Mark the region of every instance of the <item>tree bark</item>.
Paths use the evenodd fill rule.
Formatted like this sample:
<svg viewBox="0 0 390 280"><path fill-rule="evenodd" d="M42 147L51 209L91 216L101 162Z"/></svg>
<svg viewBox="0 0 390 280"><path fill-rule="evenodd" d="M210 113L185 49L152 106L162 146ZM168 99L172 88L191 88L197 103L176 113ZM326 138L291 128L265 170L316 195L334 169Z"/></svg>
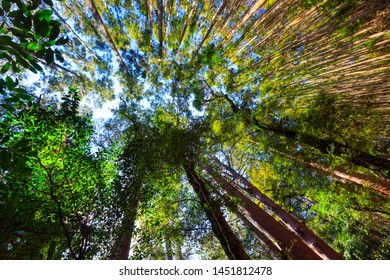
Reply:
<svg viewBox="0 0 390 280"><path fill-rule="evenodd" d="M228 170L234 179L238 180L245 186L244 190L262 203L278 217L287 227L309 247L324 259L329 259L336 260L343 259L343 257L328 245L305 225L285 210L278 205L272 200L260 191L247 180L239 174L232 168L224 164L216 158L213 158L215 162Z"/></svg>
<svg viewBox="0 0 390 280"><path fill-rule="evenodd" d="M127 209L125 211L121 226L120 234L116 244L111 255L113 259L122 260L129 260L129 255L131 244L132 236L134 231L136 218L139 204L139 200L137 196L130 196L128 200L129 202Z"/></svg>
<svg viewBox="0 0 390 280"><path fill-rule="evenodd" d="M187 163L184 167L186 175L190 184L192 186L200 201L201 205L205 212L207 217L211 223L212 229L215 235L220 242L222 247L229 259L238 260L246 260L250 259L250 258L243 247L240 241L234 233L226 221L220 209L219 205L211 196L204 183L200 177L198 176L192 163Z"/></svg>
<svg viewBox="0 0 390 280"><path fill-rule="evenodd" d="M302 159L295 157L289 155L278 150L272 149L276 153L288 158L294 161L302 163L313 168L314 169L322 171L327 174L331 175L333 179L343 182L349 182L357 184L361 186L368 187L376 191L378 191L385 195L390 196L390 183L389 181L377 178L363 174L352 172L347 171L340 167L337 167L332 169L328 167L314 162L306 161Z"/></svg>
<svg viewBox="0 0 390 280"><path fill-rule="evenodd" d="M204 168L209 175L224 191L230 195L240 199L240 206L244 213L258 225L266 236L278 244L285 255L292 259L315 260L323 259L322 256L318 255L315 251L302 241L300 237L295 235L295 234L278 222L271 216L257 205L251 200L215 172L210 165Z"/></svg>
<svg viewBox="0 0 390 280"><path fill-rule="evenodd" d="M325 154L333 154L340 157L347 156L350 158L350 162L356 165L372 170L381 172L386 178L390 169L390 160L386 158L370 154L366 152L355 149L346 144L343 144L336 141L327 140L303 133L298 132L291 129L267 125L268 124L263 124L253 118L252 123L262 130L272 132L298 142L303 145L307 145L316 149Z"/></svg>

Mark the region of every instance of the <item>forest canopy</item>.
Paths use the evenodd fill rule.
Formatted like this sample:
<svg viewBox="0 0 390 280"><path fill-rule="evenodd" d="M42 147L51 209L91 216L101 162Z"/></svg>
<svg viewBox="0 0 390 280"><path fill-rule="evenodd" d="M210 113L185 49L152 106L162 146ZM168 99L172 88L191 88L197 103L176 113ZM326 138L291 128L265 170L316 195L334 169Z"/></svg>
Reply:
<svg viewBox="0 0 390 280"><path fill-rule="evenodd" d="M209 259L390 259L390 2L386 0L114 0L2 0L0 13L0 259L149 259L166 260ZM108 102L116 105L110 118L97 118L94 112Z"/></svg>

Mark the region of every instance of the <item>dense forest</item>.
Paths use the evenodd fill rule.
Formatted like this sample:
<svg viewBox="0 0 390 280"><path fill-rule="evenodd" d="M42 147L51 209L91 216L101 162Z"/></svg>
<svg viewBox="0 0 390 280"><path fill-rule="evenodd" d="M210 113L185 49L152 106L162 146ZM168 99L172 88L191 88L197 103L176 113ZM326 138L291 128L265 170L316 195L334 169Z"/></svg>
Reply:
<svg viewBox="0 0 390 280"><path fill-rule="evenodd" d="M0 259L160 259L173 260L204 259L390 259L390 0L176 0L1 0L0 16ZM108 102L116 105L109 118L98 118L94 112Z"/></svg>

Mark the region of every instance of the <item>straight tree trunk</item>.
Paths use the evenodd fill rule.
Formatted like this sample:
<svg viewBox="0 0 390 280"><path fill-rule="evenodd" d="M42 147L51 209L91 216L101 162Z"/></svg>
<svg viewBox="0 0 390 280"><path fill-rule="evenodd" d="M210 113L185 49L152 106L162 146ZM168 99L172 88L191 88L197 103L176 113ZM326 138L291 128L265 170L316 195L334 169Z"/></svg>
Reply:
<svg viewBox="0 0 390 280"><path fill-rule="evenodd" d="M309 247L324 259L329 259L336 260L343 259L343 257L328 245L305 225L285 210L278 205L272 200L260 191L247 180L239 174L232 168L224 164L216 158L213 158L215 162L229 171L233 178L241 182L245 186L244 190L262 203L270 210L298 237Z"/></svg>
<svg viewBox="0 0 390 280"><path fill-rule="evenodd" d="M167 234L166 234L164 239L165 239L166 250L167 260L173 260L173 254L171 238L170 237L168 232Z"/></svg>
<svg viewBox="0 0 390 280"><path fill-rule="evenodd" d="M131 242L135 226L135 220L136 220L139 203L139 200L137 196L130 196L128 200L128 204L127 209L125 209L120 232L120 235L117 241L117 243L111 255L113 259L122 260L129 260L129 255L131 244Z"/></svg>
<svg viewBox="0 0 390 280"><path fill-rule="evenodd" d="M361 186L368 187L372 189L380 192L385 195L390 196L390 182L386 180L376 178L372 176L367 175L354 172L349 172L340 167L337 167L332 169L323 165L313 162L306 161L289 155L274 149L273 149L276 153L282 156L287 157L294 161L302 163L313 168L324 172L332 176L333 179L343 182L349 182L357 184Z"/></svg>
<svg viewBox="0 0 390 280"><path fill-rule="evenodd" d="M192 163L187 163L184 167L186 175L190 184L191 184L200 201L201 205L205 212L207 217L211 224L213 232L217 238L220 242L222 247L229 259L236 260L249 260L250 258L243 247L240 241L234 233L226 221L220 209L219 205L211 196L202 179L198 176Z"/></svg>
<svg viewBox="0 0 390 280"><path fill-rule="evenodd" d="M315 148L324 154L333 154L342 158L345 155L350 157L350 162L356 165L372 170L380 172L387 178L390 168L390 160L383 157L370 154L366 152L355 149L346 144L343 144L336 141L327 140L303 133L298 132L287 128L278 127L262 124L255 119L253 119L252 123L262 130L272 132L283 136L287 138L308 146Z"/></svg>
<svg viewBox="0 0 390 280"><path fill-rule="evenodd" d="M131 80L133 80L133 76L131 75L129 70L122 58L111 37L93 1L94 0L85 0L86 5L92 14L94 18L102 32L104 37L109 45L116 56L121 67L125 70L127 75L129 76Z"/></svg>
<svg viewBox="0 0 390 280"><path fill-rule="evenodd" d="M261 228L263 233L280 246L285 255L292 259L313 260L324 259L311 248L292 232L281 224L247 197L214 171L211 166L207 166L205 169L211 178L228 194L239 199L240 201L240 206L244 213Z"/></svg>

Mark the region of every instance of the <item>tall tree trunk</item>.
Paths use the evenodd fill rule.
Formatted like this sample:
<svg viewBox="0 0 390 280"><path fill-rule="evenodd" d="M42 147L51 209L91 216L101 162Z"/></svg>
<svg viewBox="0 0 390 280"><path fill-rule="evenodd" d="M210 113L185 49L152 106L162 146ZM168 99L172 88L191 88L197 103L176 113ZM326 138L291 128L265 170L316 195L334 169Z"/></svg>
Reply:
<svg viewBox="0 0 390 280"><path fill-rule="evenodd" d="M390 196L390 183L389 181L377 178L363 174L352 172L347 171L340 167L336 167L332 169L323 165L317 163L304 160L287 154L277 150L273 149L271 150L282 156L287 157L294 161L302 163L313 168L321 171L332 176L333 179L338 180L344 182L349 182L357 184L361 186L368 187L372 189L380 192L385 195Z"/></svg>
<svg viewBox="0 0 390 280"><path fill-rule="evenodd" d="M167 260L173 260L173 252L171 239L169 233L167 233L164 238L165 240L166 250Z"/></svg>
<svg viewBox="0 0 390 280"><path fill-rule="evenodd" d="M289 257L293 259L313 260L322 259L324 258L318 254L298 237L292 232L277 221L260 207L214 171L211 166L207 166L205 169L209 175L224 191L230 195L240 199L240 206L244 213L257 224L268 237L279 245L284 253Z"/></svg>
<svg viewBox="0 0 390 280"><path fill-rule="evenodd" d="M111 253L113 259L122 260L129 260L129 255L131 244L131 242L135 226L135 220L136 220L139 203L139 199L138 196L129 196L127 208L125 209L118 240L116 245L113 250L112 255Z"/></svg>
<svg viewBox="0 0 390 280"><path fill-rule="evenodd" d="M298 132L291 129L267 125L261 123L254 118L253 119L252 123L262 130L267 131L281 135L289 139L299 142L300 144L309 146L314 148L325 154L333 154L342 158L345 155L350 157L350 162L358 166L364 167L368 169L380 172L386 177L389 177L388 173L390 169L390 160L386 158L355 149L346 144L343 144L336 141L327 140L303 133Z"/></svg>
<svg viewBox="0 0 390 280"><path fill-rule="evenodd" d="M159 47L159 56L161 60L163 57L163 15L164 9L163 4L163 0L157 0L158 8L157 13L158 25L158 29Z"/></svg>
<svg viewBox="0 0 390 280"><path fill-rule="evenodd" d="M130 78L132 80L134 79L125 63L122 58L111 37L93 1L94 0L85 0L86 5L89 9L102 32L104 37L114 53L117 57L118 61L121 66L126 72L126 73Z"/></svg>
<svg viewBox="0 0 390 280"><path fill-rule="evenodd" d="M232 168L224 164L216 158L213 158L215 162L229 171L233 178L241 182L245 186L244 190L262 203L270 210L297 236L309 247L324 259L343 259L343 257L328 245L305 225L299 221L293 216L260 191L247 180L239 174Z"/></svg>
<svg viewBox="0 0 390 280"><path fill-rule="evenodd" d="M291 140L296 141L301 145L306 145L318 150L324 154L332 154L340 157L347 156L352 164L366 168L378 172L385 178L390 178L390 158L386 158L381 156L373 155L367 152L361 151L349 146L348 144L344 144L336 141L322 139L314 136L279 126L271 125L260 122L255 117L251 118L247 115L244 115L243 118L246 125L255 125L259 130L273 133L287 138ZM218 96L211 90L211 95L218 97L223 97L228 103L234 113L239 115L241 112L240 108L225 94Z"/></svg>
<svg viewBox="0 0 390 280"><path fill-rule="evenodd" d="M211 223L212 229L215 235L220 242L222 247L229 259L238 260L246 260L250 259L250 258L243 247L240 241L234 233L226 221L220 209L219 205L211 196L204 183L200 177L198 176L192 163L188 163L184 165L185 172L189 182L193 188L199 199L202 207L204 210L208 219Z"/></svg>
<svg viewBox="0 0 390 280"><path fill-rule="evenodd" d="M51 8L56 15L63 23L63 24L67 26L67 27L79 41L98 61L100 60L96 55L89 47L78 35L73 29L66 21L57 11L54 7L51 7Z"/></svg>
<svg viewBox="0 0 390 280"><path fill-rule="evenodd" d="M184 258L182 252L181 244L181 240L177 240L175 243L176 245L176 259L179 260L184 260Z"/></svg>

